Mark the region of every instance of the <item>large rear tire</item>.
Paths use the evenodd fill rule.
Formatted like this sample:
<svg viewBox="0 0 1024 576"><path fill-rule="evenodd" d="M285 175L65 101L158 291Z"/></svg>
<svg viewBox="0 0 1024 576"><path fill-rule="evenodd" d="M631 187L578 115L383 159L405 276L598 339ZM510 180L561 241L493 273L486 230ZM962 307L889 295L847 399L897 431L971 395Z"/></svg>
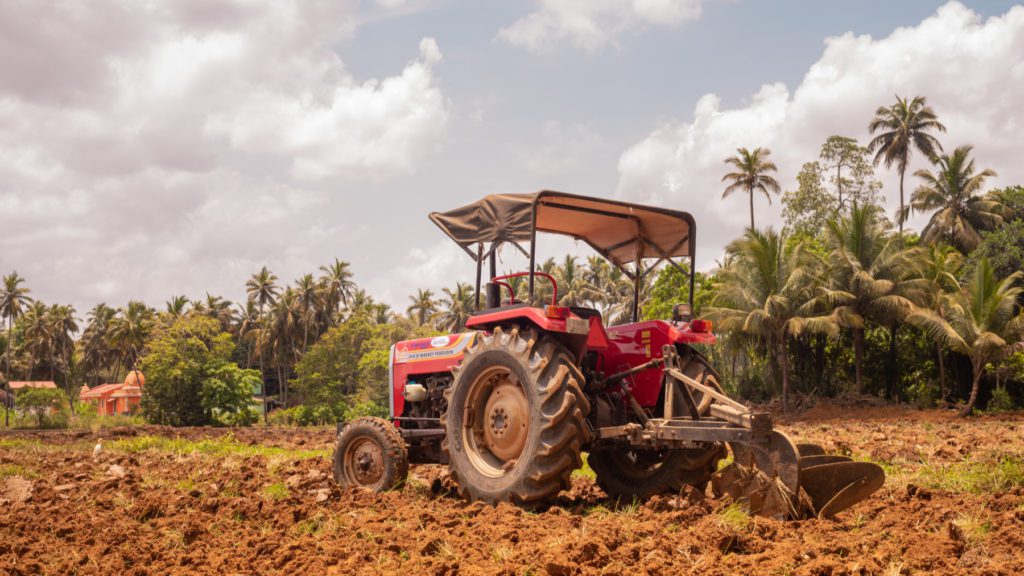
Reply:
<svg viewBox="0 0 1024 576"><path fill-rule="evenodd" d="M529 507L540 503L570 488L570 473L582 465L581 448L589 438L585 420L590 406L580 387L583 378L570 353L557 342L530 329L496 327L491 334L482 334L453 371L455 381L445 390L446 410L440 420L446 432L441 449L448 457L451 476L464 498L492 503L506 501Z"/></svg>
<svg viewBox="0 0 1024 576"><path fill-rule="evenodd" d="M595 472L597 483L609 497L624 500L644 500L656 494L677 493L687 484L703 492L724 453L724 446L716 445L707 449L639 450L613 446L593 451L588 456L588 463Z"/></svg>
<svg viewBox="0 0 1024 576"><path fill-rule="evenodd" d="M718 392L722 392L719 375L706 359L702 355L691 349L688 352L690 356L688 361L682 371L687 376L713 389ZM695 390L692 394L698 409L698 413L705 417L709 412L709 409L714 399L711 396Z"/></svg>
<svg viewBox="0 0 1024 576"><path fill-rule="evenodd" d="M392 424L380 418L363 417L346 424L339 436L333 458L333 471L337 483L343 487L358 487L377 492L381 492L402 487L408 474L408 455L404 440Z"/></svg>

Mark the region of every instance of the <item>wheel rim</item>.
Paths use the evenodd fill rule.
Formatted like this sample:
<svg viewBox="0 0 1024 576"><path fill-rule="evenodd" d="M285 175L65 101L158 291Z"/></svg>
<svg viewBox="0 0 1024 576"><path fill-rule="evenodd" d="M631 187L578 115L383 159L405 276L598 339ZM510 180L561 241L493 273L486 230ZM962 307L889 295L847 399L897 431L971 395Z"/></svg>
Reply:
<svg viewBox="0 0 1024 576"><path fill-rule="evenodd" d="M508 367L494 366L483 371L473 382L467 394L467 418L462 429L463 440L470 462L480 473L492 477L501 477L512 467L521 455L529 434L529 403L523 385Z"/></svg>
<svg viewBox="0 0 1024 576"><path fill-rule="evenodd" d="M367 487L372 487L379 483L384 475L383 452L380 446L370 438L358 438L349 444L344 454L344 468L346 479L352 484Z"/></svg>

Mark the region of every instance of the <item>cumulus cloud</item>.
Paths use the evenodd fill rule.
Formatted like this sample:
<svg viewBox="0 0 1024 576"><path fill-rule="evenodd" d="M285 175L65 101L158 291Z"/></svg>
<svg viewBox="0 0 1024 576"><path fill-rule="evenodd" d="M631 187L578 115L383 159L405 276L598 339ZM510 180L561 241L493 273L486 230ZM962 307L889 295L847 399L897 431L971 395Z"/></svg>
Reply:
<svg viewBox="0 0 1024 576"><path fill-rule="evenodd" d="M284 262L297 269L315 270L321 246L331 246L330 253L358 244L367 232L356 225L341 230L323 210L346 199L325 193L326 183L385 179L415 171L444 138L450 106L435 72L443 56L431 37L409 47L411 59L393 74L379 79L356 79L345 66L336 49L353 36L358 17L355 1L189 0L144 3L103 0L82 4L44 0L0 3L0 230L0 253L5 274L13 268L29 278L41 297L83 304L141 296L154 304L173 293L207 290L233 295L244 276L268 261ZM380 2L382 8L404 3Z"/></svg>
<svg viewBox="0 0 1024 576"><path fill-rule="evenodd" d="M692 211L697 217L704 257L698 264L707 269L727 241L740 233L747 221L746 198L739 194L721 201L723 160L738 147L769 147L779 168L778 179L785 189L795 188L795 177L803 162L816 159L822 142L832 133L868 140L867 125L877 106L894 102L894 95L925 95L949 131L939 137L948 150L966 142L974 145L978 165L995 169L1001 175L992 184L1024 183L1024 166L1019 159L1024 145L1024 107L1024 10L1015 6L1004 15L985 20L958 2L950 2L917 26L900 28L883 39L850 33L827 39L824 52L793 90L780 83L764 85L742 106L724 107L719 97L709 93L698 100L691 120L666 123L621 154L619 165L619 193L628 198L664 202ZM890 210L898 205L898 183L893 172L880 167L878 173L883 180ZM758 226L778 220L778 201L773 209L759 211ZM908 172L907 195L917 185L910 173L926 164L919 157ZM920 216L910 224L921 224Z"/></svg>
<svg viewBox="0 0 1024 576"><path fill-rule="evenodd" d="M499 32L498 37L512 45L523 47L534 52L542 52L550 49L559 42L566 40L587 51L595 51L615 42L620 35L650 26L673 26L699 18L701 11L701 0L538 0L537 10L525 16Z"/></svg>

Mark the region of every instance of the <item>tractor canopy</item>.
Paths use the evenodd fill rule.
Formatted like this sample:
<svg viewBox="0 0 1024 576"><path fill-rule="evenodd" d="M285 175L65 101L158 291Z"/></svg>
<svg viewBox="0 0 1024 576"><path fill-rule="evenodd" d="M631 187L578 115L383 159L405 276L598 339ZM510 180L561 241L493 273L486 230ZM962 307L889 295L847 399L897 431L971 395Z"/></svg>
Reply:
<svg viewBox="0 0 1024 576"><path fill-rule="evenodd" d="M691 300L692 306L695 242L695 222L690 213L546 190L529 194L494 194L468 205L450 211L431 213L429 218L476 261L479 291L480 266L484 259L490 257L493 264L495 250L504 243L510 243L530 259L530 271L535 270L535 239L537 231L568 236L586 243L620 269L638 285L639 280L663 261L679 266L671 259L684 256L690 260ZM531 298L533 293L533 275L529 278ZM651 259L657 260L647 267L642 262Z"/></svg>

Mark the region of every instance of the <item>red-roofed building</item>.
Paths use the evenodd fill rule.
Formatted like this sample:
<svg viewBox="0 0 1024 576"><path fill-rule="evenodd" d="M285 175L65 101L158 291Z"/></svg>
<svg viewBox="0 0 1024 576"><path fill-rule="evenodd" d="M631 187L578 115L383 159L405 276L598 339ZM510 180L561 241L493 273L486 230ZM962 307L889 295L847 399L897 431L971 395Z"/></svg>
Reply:
<svg viewBox="0 0 1024 576"><path fill-rule="evenodd" d="M80 401L96 404L98 415L107 416L130 414L137 412L141 399L145 379L142 373L136 370L129 373L124 383L114 383L102 384L92 388L82 387L80 394Z"/></svg>
<svg viewBox="0 0 1024 576"><path fill-rule="evenodd" d="M9 383L10 389L15 391L20 389L29 388L35 388L56 389L57 385L52 381L11 381Z"/></svg>

